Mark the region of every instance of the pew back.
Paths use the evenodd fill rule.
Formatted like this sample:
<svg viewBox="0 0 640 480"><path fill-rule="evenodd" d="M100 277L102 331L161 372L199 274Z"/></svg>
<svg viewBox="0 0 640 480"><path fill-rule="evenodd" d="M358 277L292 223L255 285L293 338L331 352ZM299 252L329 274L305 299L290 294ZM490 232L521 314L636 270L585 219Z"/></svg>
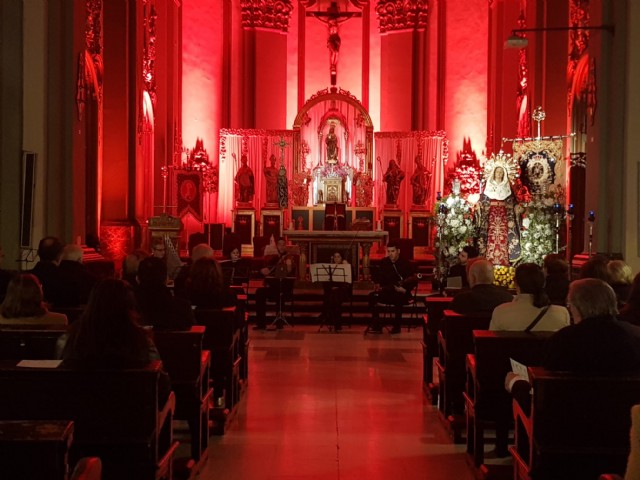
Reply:
<svg viewBox="0 0 640 480"><path fill-rule="evenodd" d="M11 328L4 328L0 329L0 360L41 359L55 359L56 355L57 343L60 337L66 333L65 327L57 326L50 326L56 328L44 328L40 326L37 328L23 329Z"/></svg>
<svg viewBox="0 0 640 480"><path fill-rule="evenodd" d="M75 427L72 451L75 460L84 456L99 456L105 465L106 478L158 478L158 473L170 473L172 453L175 448L171 433L171 423L175 401L172 393L159 410L160 381L162 370L161 362L154 362L144 368L127 370L108 370L88 371L64 368L18 368L15 361L1 361L0 369L0 420L73 420ZM126 477L122 472L129 472Z"/></svg>
<svg viewBox="0 0 640 480"><path fill-rule="evenodd" d="M515 478L596 478L603 473L623 473L629 452L629 435L631 420L629 413L633 405L640 403L640 374L605 376L592 376L548 371L540 367L529 367L529 374L532 387L531 410L529 416L514 401L514 412L516 423L516 445L511 450L514 457Z"/></svg>

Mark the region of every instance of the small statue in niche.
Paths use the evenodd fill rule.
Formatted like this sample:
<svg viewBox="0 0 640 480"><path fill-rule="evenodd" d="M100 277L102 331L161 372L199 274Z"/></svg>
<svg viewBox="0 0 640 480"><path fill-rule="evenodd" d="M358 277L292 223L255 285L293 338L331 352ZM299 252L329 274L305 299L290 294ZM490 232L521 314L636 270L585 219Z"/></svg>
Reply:
<svg viewBox="0 0 640 480"><path fill-rule="evenodd" d="M410 180L413 191L413 204L417 206L424 206L430 191L430 184L431 172L427 170L421 161L420 156L415 156L415 162L416 166L414 172L411 177Z"/></svg>
<svg viewBox="0 0 640 480"><path fill-rule="evenodd" d="M235 177L236 189L236 197L239 202L248 203L253 201L255 191L254 188L254 175L252 170L248 165L247 155L243 154L241 157L241 166L238 170Z"/></svg>
<svg viewBox="0 0 640 480"><path fill-rule="evenodd" d="M405 175L404 171L399 166L394 159L390 159L388 168L383 177L383 181L387 184L386 189L386 205L397 205L401 183L404 179Z"/></svg>
<svg viewBox="0 0 640 480"><path fill-rule="evenodd" d="M275 166L276 159L275 155L272 154L269 159L270 165L265 165L264 172L265 181L266 185L266 204L278 204L278 192L277 188L278 176L278 170Z"/></svg>

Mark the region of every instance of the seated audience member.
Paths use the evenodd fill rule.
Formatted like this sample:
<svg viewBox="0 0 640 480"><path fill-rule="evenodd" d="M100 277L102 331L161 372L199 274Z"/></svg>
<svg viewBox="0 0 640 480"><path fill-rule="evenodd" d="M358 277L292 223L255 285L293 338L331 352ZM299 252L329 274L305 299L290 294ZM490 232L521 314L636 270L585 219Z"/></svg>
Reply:
<svg viewBox="0 0 640 480"><path fill-rule="evenodd" d="M64 247L60 263L58 268L60 279L60 295L55 306L68 307L73 307L86 304L91 290L97 281L97 277L87 269L83 262L83 248L74 244L69 244Z"/></svg>
<svg viewBox="0 0 640 480"><path fill-rule="evenodd" d="M544 289L545 279L542 269L538 265L531 263L520 264L516 269L514 281L517 295L512 302L499 305L494 309L489 329L507 331L556 331L570 324L569 312L564 306L550 305L549 299Z"/></svg>
<svg viewBox="0 0 640 480"><path fill-rule="evenodd" d="M194 323L194 318L190 303L185 299L174 297L166 284L167 280L167 266L163 260L155 257L148 257L141 261L138 268L138 281L139 285L134 291L141 317L141 324L153 326L157 330L189 330Z"/></svg>
<svg viewBox="0 0 640 480"><path fill-rule="evenodd" d="M543 367L549 370L601 375L607 375L630 372L640 372L640 328L617 319L617 300L613 289L606 283L597 279L580 279L571 283L568 296L569 307L575 324L557 331L547 342L546 350L542 363ZM519 400L528 398L530 388L527 382L515 374L509 373L504 384Z"/></svg>
<svg viewBox="0 0 640 480"><path fill-rule="evenodd" d="M458 255L458 263L454 265L449 269L448 278L456 277L460 277L462 280L462 287L469 287L466 267L469 259L477 258L479 254L477 248L469 245L462 248Z"/></svg>
<svg viewBox="0 0 640 480"><path fill-rule="evenodd" d="M625 304L620 310L619 319L630 323L634 325L640 326L640 273L634 277L629 295Z"/></svg>
<svg viewBox="0 0 640 480"><path fill-rule="evenodd" d="M558 254L549 254L544 257L543 267L545 275L545 290L552 304L566 306L566 297L568 293L569 283L569 266L565 260Z"/></svg>
<svg viewBox="0 0 640 480"><path fill-rule="evenodd" d="M6 296L0 308L0 325L22 325L26 326L33 325L67 325L68 321L66 315L48 311L43 299L42 286L35 275L22 273L24 274L16 274L9 283Z"/></svg>
<svg viewBox="0 0 640 480"><path fill-rule="evenodd" d="M381 333L382 329L376 304L380 303L394 305L394 324L390 333L397 334L401 332L401 323L403 308L410 300L413 289L417 286L418 282L413 264L408 260L402 257L398 243L392 240L387 245L387 255L380 263L379 270L375 275L374 281L381 287L369 294L369 305L372 311L372 319L368 330L373 333Z"/></svg>
<svg viewBox="0 0 640 480"><path fill-rule="evenodd" d="M616 294L618 302L618 307L621 308L626 302L629 296L632 287L633 275L631 267L622 260L614 260L608 262L607 266L608 278L608 282L611 286Z"/></svg>
<svg viewBox="0 0 640 480"><path fill-rule="evenodd" d="M185 291L186 282L189 275L191 266L201 258L213 258L214 254L213 248L208 243L200 243L193 247L190 259L192 263L183 265L180 269L174 280L174 294L178 297L187 298Z"/></svg>
<svg viewBox="0 0 640 480"><path fill-rule="evenodd" d="M137 280L137 274L140 261L149 256L149 254L143 250L136 250L131 253L127 255L123 261L122 270L122 280L126 281L130 286L135 288L138 285Z"/></svg>
<svg viewBox="0 0 640 480"><path fill-rule="evenodd" d="M490 315L498 305L512 301L513 297L505 288L494 285L494 274L493 265L488 261L484 259L480 259L474 261L471 265L468 273L470 289L468 290L459 292L453 299L451 305L451 309L456 312L462 314L467 314Z"/></svg>
<svg viewBox="0 0 640 480"><path fill-rule="evenodd" d="M285 297L291 296L293 292L293 286L296 273L296 263L293 255L288 254L284 238L279 238L276 243L276 254L265 256L264 262L264 266L260 271L261 275L265 278L265 285L257 289L255 294L256 308L256 324L254 329L261 330L266 329L266 304L267 300L277 302L281 293ZM280 275L280 270L284 273L286 278L275 278ZM277 328L283 328L283 324L277 324Z"/></svg>
<svg viewBox="0 0 640 480"><path fill-rule="evenodd" d="M247 259L241 258L241 250L239 246L234 246L228 250L227 259L219 263L223 271L225 283L226 286L240 286L244 283L248 283L251 266L251 262Z"/></svg>
<svg viewBox="0 0 640 480"><path fill-rule="evenodd" d="M630 372L640 372L640 328L618 320L615 294L612 288L602 280L589 278L577 280L571 283L568 296L569 306L574 323L558 331L547 341L542 366L547 370L599 375L611 375ZM505 387L519 403L525 413L529 414L531 407L530 384L523 378L510 371L505 378Z"/></svg>
<svg viewBox="0 0 640 480"><path fill-rule="evenodd" d="M155 360L160 360L160 356L148 333L138 322L138 316L133 290L125 281L114 279L106 279L98 281L91 294L87 306L83 314L69 329L69 334L63 341L62 357L64 365L73 368L113 368L117 369L140 368Z"/></svg>
<svg viewBox="0 0 640 480"><path fill-rule="evenodd" d="M57 304L60 297L60 291L61 287L60 280L60 274L58 268L61 258L64 246L57 237L49 236L42 239L39 243L37 252L39 260L30 273L34 274L39 280L43 290L45 301L53 305Z"/></svg>
<svg viewBox="0 0 640 480"><path fill-rule="evenodd" d="M342 303L349 298L352 291L352 283L340 282L338 276L335 276L331 282L323 282L324 297L323 306L323 315L326 323L333 322L334 330L339 332L342 328L341 320L342 312ZM351 270L351 266L339 250L332 253L331 264L335 265L343 265Z"/></svg>
<svg viewBox="0 0 640 480"><path fill-rule="evenodd" d="M608 271L607 267L608 261L608 257L598 254L592 257L581 266L580 273L580 279L591 278L599 279L605 282L609 281Z"/></svg>
<svg viewBox="0 0 640 480"><path fill-rule="evenodd" d="M186 279L184 293L194 307L203 308L221 308L237 305L237 297L235 293L225 286L221 267L217 261L212 258L204 257L199 259L191 265L188 278Z"/></svg>
<svg viewBox="0 0 640 480"><path fill-rule="evenodd" d="M14 272L8 271L0 268L0 303L4 300L9 283L15 274ZM1 245L0 246L0 264L1 266L5 255Z"/></svg>

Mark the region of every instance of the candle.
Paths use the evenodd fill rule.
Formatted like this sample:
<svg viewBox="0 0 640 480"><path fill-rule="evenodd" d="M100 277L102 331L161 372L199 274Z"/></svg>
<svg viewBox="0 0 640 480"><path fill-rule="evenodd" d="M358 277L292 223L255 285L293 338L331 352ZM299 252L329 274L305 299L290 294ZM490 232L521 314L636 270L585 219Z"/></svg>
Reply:
<svg viewBox="0 0 640 480"><path fill-rule="evenodd" d="M382 224L381 220L378 220L377 223L377 230L380 231L382 230Z"/></svg>

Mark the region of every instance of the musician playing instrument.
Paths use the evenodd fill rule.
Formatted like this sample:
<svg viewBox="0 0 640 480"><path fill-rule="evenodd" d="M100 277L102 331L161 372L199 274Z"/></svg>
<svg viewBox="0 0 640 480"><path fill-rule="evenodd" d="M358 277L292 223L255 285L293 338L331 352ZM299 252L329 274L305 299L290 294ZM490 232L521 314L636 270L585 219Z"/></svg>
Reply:
<svg viewBox="0 0 640 480"><path fill-rule="evenodd" d="M338 331L342 330L341 318L342 314L342 305L343 301L347 300L352 293L352 283L337 281L332 277L331 281L323 282L324 297L323 310L324 321L328 323L333 322L334 331ZM330 263L334 266L342 265L342 268L347 268L351 269L351 266L345 258L340 250L335 250L332 254Z"/></svg>
<svg viewBox="0 0 640 480"><path fill-rule="evenodd" d="M286 297L292 295L293 291L293 285L296 274L296 263L293 255L287 253L286 243L283 238L279 238L276 244L277 254L266 256L264 266L259 272L266 278L275 278L274 276L280 268L284 271L286 270L286 277L278 282L266 282L264 286L257 289L255 294L256 306L256 324L254 329L261 330L266 329L266 301L278 301L281 293ZM277 326L282 329L282 324Z"/></svg>
<svg viewBox="0 0 640 480"><path fill-rule="evenodd" d="M378 272L374 272L374 281L381 287L369 294L369 305L372 310L372 319L368 331L375 333L382 333L382 327L379 318L379 312L375 307L378 303L394 305L395 321L390 333L395 334L400 333L403 306L409 302L412 290L417 286L418 281L414 267L410 261L400 256L399 243L393 240L387 244L387 256L381 261Z"/></svg>

